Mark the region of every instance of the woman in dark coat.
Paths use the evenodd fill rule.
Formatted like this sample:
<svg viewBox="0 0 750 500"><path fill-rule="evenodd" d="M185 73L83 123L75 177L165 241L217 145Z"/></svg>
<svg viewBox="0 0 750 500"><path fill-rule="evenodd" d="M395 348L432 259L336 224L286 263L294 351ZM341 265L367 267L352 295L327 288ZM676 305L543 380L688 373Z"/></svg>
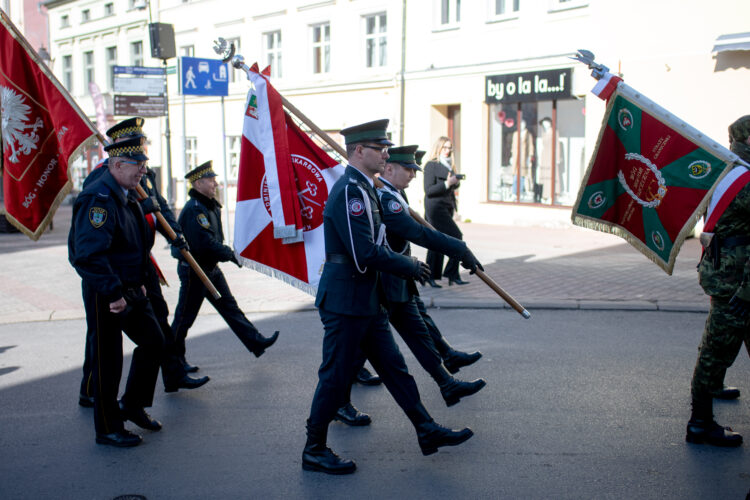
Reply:
<svg viewBox="0 0 750 500"><path fill-rule="evenodd" d="M425 209L427 221L439 231L462 240L462 234L453 218L456 210L456 201L455 192L460 185L454 169L452 150L452 143L449 138L441 136L436 142L431 153L429 162L425 165L424 172ZM443 259L444 255L433 251L427 251L426 261L431 269L432 277L428 282L432 287L441 288L436 282L444 275L449 279L449 285L461 285L469 283L460 279L459 271L459 260L450 258L443 273Z"/></svg>

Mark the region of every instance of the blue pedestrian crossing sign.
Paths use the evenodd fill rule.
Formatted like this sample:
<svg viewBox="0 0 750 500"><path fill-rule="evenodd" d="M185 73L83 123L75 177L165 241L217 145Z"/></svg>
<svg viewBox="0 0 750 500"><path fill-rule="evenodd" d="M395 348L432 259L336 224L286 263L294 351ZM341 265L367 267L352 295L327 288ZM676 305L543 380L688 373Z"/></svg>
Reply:
<svg viewBox="0 0 750 500"><path fill-rule="evenodd" d="M186 95L213 96L228 96L228 66L219 59L209 59L184 56L180 58L180 78L181 94Z"/></svg>

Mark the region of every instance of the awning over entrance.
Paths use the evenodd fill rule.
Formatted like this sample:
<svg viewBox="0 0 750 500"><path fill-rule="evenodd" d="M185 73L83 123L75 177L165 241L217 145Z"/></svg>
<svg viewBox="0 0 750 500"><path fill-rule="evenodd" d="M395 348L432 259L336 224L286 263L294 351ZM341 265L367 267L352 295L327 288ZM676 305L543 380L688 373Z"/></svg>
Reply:
<svg viewBox="0 0 750 500"><path fill-rule="evenodd" d="M728 51L746 51L750 50L750 32L745 33L727 34L721 35L716 39L715 44L712 50L712 53L718 53Z"/></svg>

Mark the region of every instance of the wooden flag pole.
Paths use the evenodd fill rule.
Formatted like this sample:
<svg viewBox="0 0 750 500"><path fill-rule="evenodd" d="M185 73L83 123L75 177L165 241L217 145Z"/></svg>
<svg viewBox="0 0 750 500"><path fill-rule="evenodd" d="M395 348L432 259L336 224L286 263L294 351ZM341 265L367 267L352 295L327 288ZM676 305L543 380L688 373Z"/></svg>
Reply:
<svg viewBox="0 0 750 500"><path fill-rule="evenodd" d="M283 95L279 94L281 96L282 104L286 108L345 159L347 158L346 152L343 147L333 139L286 99ZM531 315L523 306L504 290L489 276L484 271L477 269L476 274L484 282L515 310L525 318L529 319ZM424 218L409 206L409 213L420 224L431 229L435 229ZM382 183L378 178L374 179L376 187L383 187Z"/></svg>

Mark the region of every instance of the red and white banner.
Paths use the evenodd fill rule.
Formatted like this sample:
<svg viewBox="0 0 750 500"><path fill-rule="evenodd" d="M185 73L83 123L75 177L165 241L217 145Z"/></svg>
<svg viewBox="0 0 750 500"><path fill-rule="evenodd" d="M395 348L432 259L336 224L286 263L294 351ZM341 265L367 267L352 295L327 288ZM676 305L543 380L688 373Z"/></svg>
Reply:
<svg viewBox="0 0 750 500"><path fill-rule="evenodd" d="M615 91L619 83L623 81L621 78L610 73L606 72L604 76L598 80L591 92L603 100L608 100Z"/></svg>
<svg viewBox="0 0 750 500"><path fill-rule="evenodd" d="M87 141L95 138L96 131L71 100L66 92L5 14L0 11L0 113L2 117L2 159L4 203L7 220L33 240L37 240L51 221L55 211L72 187L68 177L68 165L81 154Z"/></svg>
<svg viewBox="0 0 750 500"><path fill-rule="evenodd" d="M248 137L243 135L238 176L238 199L235 218L234 247L244 265L284 281L311 294L315 294L325 260L325 250L323 228L323 212L330 190L335 182L344 173L344 168L313 142L293 121L281 108L285 121L273 130L273 137L279 142L284 141L289 155L274 165L289 165L287 175L295 181L294 194L298 201L298 215L302 222L302 242L286 244L274 236L273 213L267 173L260 149L267 145L250 141ZM248 106L258 107L259 102L252 103L251 95L256 95L251 91L248 97ZM246 113L245 119L247 131L247 121L256 119Z"/></svg>
<svg viewBox="0 0 750 500"><path fill-rule="evenodd" d="M269 202L272 216L274 238L283 238L287 243L302 241L302 223L299 204L297 199L290 154L286 136L284 111L282 106L281 97L268 80L269 68L260 73L256 62L250 69L250 79L255 88L249 92L243 129L243 138L249 141L257 152L251 161L261 163L266 174Z"/></svg>

